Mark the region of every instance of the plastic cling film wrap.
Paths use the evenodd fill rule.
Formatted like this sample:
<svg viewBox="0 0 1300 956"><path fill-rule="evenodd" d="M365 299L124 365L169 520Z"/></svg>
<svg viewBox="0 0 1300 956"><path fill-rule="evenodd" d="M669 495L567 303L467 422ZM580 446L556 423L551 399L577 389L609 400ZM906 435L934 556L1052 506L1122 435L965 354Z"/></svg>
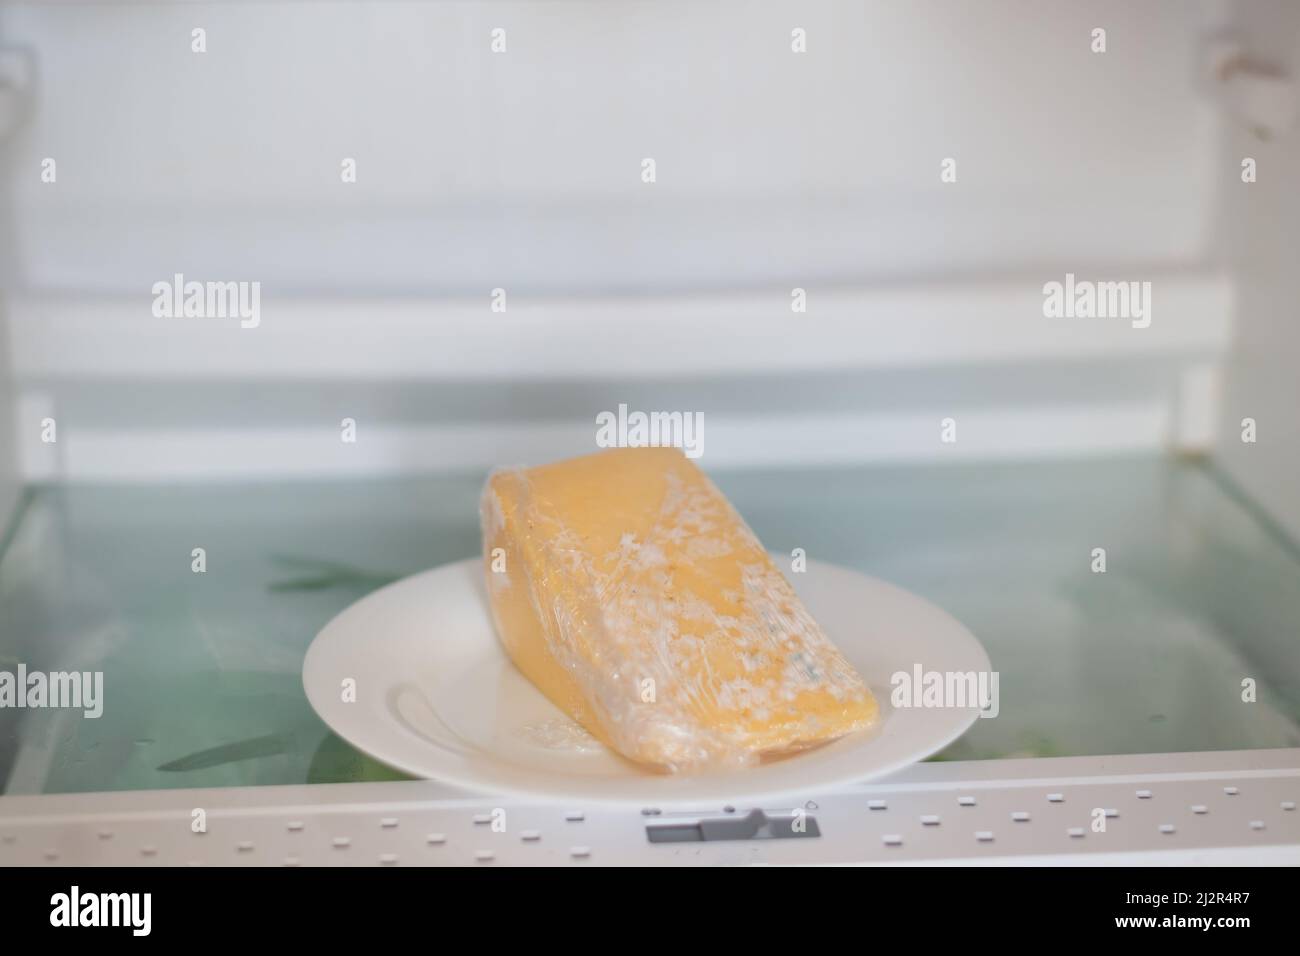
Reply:
<svg viewBox="0 0 1300 956"><path fill-rule="evenodd" d="M878 706L861 678L821 630L749 528L718 489L679 450L668 448L617 449L533 469L502 469L489 476L481 506L487 588L498 635L515 664L549 698L602 742L632 760L669 771L745 767L766 756L815 745L874 723Z"/></svg>

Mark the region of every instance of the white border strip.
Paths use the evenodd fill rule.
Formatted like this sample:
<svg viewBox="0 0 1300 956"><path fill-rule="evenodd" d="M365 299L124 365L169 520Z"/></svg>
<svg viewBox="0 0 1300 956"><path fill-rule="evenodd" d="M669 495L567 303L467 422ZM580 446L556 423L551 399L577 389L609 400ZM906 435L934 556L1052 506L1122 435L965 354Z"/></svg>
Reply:
<svg viewBox="0 0 1300 956"><path fill-rule="evenodd" d="M357 421L355 443L341 441L341 427L216 429L79 429L73 421L60 425L59 455L51 456L33 429L25 448L24 466L30 480L122 481L197 480L278 480L333 476L351 477L482 470L505 464L530 464L597 451L595 417L590 422L492 423L404 426ZM704 415L702 466L707 468L808 467L884 462L1030 459L1059 456L1159 450L1171 439L1172 403L1155 400L1091 405L946 410L932 413L742 417ZM944 417L955 419L957 439L953 444L940 441Z"/></svg>
<svg viewBox="0 0 1300 956"><path fill-rule="evenodd" d="M1294 801L1298 751L1294 749L982 761L915 765L883 781L817 794L817 812L841 837L836 842L802 841L766 846L758 857L738 853L734 843L710 844L685 857L645 841L644 818L633 808L588 807L458 791L435 781L418 781L0 797L0 827L10 839L4 855L11 864L175 864L183 860L220 865L298 861L319 865L397 862L419 865L480 865L484 858L510 865L555 865L574 861L562 849L570 812L581 810L582 838L603 863L652 865L695 864L824 865L889 864L1174 864L1221 863L1294 865L1300 857ZM999 832L999 843L989 846L971 839L971 827L1004 827L1008 812L1043 794L1045 786L1060 790L1064 812L1024 830ZM981 796L962 826L955 819L921 837L915 820L918 813L934 811L936 794L959 795L978 788ZM1179 826L1177 841L1157 833L1154 820L1180 818L1216 784L1240 785L1241 792L1195 825ZM526 845L510 834L496 839L476 825L484 809L508 806L513 820L546 830L548 843ZM1114 840L1066 840L1065 823L1083 827L1095 802L1120 808ZM866 820L867 795L888 795L889 827L912 827L904 844L883 851L877 832L886 820ZM194 808L203 807L214 830L196 844L189 823ZM437 831L446 848L425 853L425 834ZM1145 806L1131 786L1139 781L1157 794ZM338 854L337 833L349 839L346 857ZM717 814L719 807L695 808L690 816Z"/></svg>
<svg viewBox="0 0 1300 956"><path fill-rule="evenodd" d="M238 318L154 318L149 288L130 298L25 297L12 302L14 364L23 383L71 377L106 379L326 379L330 380L527 378L538 380L676 376L802 370L939 366L1055 358L1088 359L1180 354L1218 354L1229 344L1233 288L1224 276L1175 273L1097 274L1100 279L1138 278L1152 281L1151 327L1138 329L1125 319L1044 319L1042 285L1063 276L1046 270L1018 280L855 289L807 287L808 312L792 314L789 288L739 294L533 300L511 294L506 314L490 311L490 289L479 299L299 299L263 288L259 326L244 330Z"/></svg>

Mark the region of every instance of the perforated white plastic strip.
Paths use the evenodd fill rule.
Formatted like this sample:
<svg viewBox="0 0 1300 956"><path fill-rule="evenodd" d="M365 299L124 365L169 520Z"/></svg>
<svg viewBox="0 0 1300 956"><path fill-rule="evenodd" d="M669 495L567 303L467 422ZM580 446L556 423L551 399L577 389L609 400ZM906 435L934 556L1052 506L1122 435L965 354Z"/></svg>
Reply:
<svg viewBox="0 0 1300 956"><path fill-rule="evenodd" d="M661 807L569 806L465 794L431 781L0 798L0 865L714 865L906 863L1300 863L1300 750L920 764L890 779L759 808L785 832L799 819L800 837L650 842L646 827L673 826L689 831L697 822L740 820L754 807Z"/></svg>

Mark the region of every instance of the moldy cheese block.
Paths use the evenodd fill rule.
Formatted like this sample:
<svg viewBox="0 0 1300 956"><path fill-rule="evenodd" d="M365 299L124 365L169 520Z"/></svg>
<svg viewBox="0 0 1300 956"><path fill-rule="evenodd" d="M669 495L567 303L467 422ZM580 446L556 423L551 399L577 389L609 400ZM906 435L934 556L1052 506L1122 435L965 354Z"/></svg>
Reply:
<svg viewBox="0 0 1300 956"><path fill-rule="evenodd" d="M744 767L764 757L815 745L873 724L878 706L861 678L820 629L754 535L720 491L676 448L622 448L535 468L498 470L486 482L481 509L487 584L496 631L514 663L545 695L605 744L632 760L666 770Z"/></svg>

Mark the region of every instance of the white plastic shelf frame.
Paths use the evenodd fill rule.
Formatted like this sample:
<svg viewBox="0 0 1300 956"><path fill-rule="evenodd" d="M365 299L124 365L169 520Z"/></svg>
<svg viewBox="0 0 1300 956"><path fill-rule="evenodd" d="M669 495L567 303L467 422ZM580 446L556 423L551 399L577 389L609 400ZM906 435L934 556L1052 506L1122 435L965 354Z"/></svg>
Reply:
<svg viewBox="0 0 1300 956"><path fill-rule="evenodd" d="M1040 864L1300 864L1300 750L1033 759L921 764L883 781L831 793L800 795L785 806L690 807L572 806L458 793L431 781L7 797L0 801L0 865L99 865L296 866L784 865L925 863ZM747 840L719 822L747 818L757 808L771 821L802 819L798 838L787 827L765 827ZM667 826L686 835L673 843L651 840L650 831Z"/></svg>

